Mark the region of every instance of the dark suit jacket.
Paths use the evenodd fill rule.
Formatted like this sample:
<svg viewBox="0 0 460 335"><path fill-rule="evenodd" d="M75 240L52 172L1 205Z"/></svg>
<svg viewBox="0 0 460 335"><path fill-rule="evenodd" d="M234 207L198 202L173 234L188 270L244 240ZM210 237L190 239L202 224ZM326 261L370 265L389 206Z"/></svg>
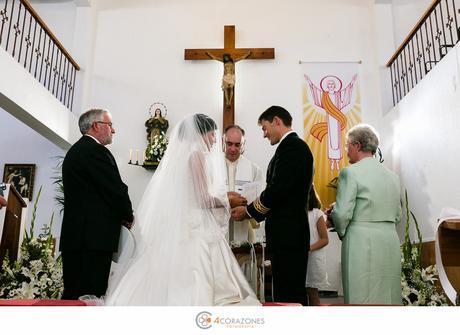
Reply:
<svg viewBox="0 0 460 335"><path fill-rule="evenodd" d="M63 162L62 171L64 190L64 214L61 233L60 246L60 251L101 251L117 251L122 220L133 221L133 212L131 203L128 193L128 188L122 181L114 158L108 149L88 136L82 136L68 151Z"/></svg>
<svg viewBox="0 0 460 335"><path fill-rule="evenodd" d="M248 213L259 222L265 219L267 247L269 253L276 250L303 252L307 253L310 241L307 208L308 193L311 186L313 174L313 157L307 144L294 133L291 133L282 140L269 164L267 171L267 185L259 198L248 206Z"/></svg>

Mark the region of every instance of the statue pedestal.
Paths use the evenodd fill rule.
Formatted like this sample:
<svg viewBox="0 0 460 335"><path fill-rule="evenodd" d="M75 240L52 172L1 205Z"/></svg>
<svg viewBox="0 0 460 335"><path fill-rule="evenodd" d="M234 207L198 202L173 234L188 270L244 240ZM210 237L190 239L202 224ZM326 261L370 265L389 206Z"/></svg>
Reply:
<svg viewBox="0 0 460 335"><path fill-rule="evenodd" d="M157 162L155 162L145 161L143 165L141 166L148 170L156 170L157 166L158 168L159 163Z"/></svg>
<svg viewBox="0 0 460 335"><path fill-rule="evenodd" d="M140 163L138 162L133 163L131 160L127 163L130 165L132 165L142 167L148 170L156 170L159 164L158 162L152 162L146 161L142 164L138 164Z"/></svg>

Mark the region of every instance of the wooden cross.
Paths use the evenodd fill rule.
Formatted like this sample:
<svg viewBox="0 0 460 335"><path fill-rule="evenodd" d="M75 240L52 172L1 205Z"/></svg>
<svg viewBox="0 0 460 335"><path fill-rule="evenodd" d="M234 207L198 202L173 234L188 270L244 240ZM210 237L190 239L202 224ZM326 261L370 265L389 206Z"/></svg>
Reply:
<svg viewBox="0 0 460 335"><path fill-rule="evenodd" d="M214 59L219 58L219 60L223 59L223 54L229 54L233 60L246 59L275 59L275 52L274 48L235 48L235 26L224 26L224 49L185 49L185 53L184 60L213 60L212 55ZM225 93L223 99L223 130L229 125L234 124L234 85L230 103L226 102Z"/></svg>

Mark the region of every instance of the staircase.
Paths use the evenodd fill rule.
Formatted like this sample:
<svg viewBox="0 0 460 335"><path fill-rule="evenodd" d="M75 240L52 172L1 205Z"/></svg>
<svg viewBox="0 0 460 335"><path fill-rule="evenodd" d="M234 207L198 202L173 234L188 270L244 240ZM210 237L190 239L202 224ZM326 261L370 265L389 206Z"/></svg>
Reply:
<svg viewBox="0 0 460 335"><path fill-rule="evenodd" d="M392 85L392 89L393 105L395 105L428 73L433 69L436 65L458 42L460 38L459 15L458 9L460 5L460 1L456 0L435 0L430 6L391 58L387 64L390 69Z"/></svg>

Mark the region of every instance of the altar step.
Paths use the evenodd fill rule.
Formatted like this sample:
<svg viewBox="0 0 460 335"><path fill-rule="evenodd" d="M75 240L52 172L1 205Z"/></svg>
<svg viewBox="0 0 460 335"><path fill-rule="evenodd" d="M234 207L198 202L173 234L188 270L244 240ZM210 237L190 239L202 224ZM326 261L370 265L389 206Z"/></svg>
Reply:
<svg viewBox="0 0 460 335"><path fill-rule="evenodd" d="M23 299L6 299L4 300L0 299L0 306L7 307L11 307L15 306L16 307L25 306L29 307L42 306L55 306L59 307L72 306L91 306L83 301L77 300L55 300ZM281 307L279 306L294 307L301 307L301 305L296 303L269 302L263 304L263 306L276 306Z"/></svg>
<svg viewBox="0 0 460 335"><path fill-rule="evenodd" d="M85 302L78 300L58 300L42 299L44 300L36 299L0 299L0 306L10 307L15 306L59 306L63 307L68 306L88 306Z"/></svg>

